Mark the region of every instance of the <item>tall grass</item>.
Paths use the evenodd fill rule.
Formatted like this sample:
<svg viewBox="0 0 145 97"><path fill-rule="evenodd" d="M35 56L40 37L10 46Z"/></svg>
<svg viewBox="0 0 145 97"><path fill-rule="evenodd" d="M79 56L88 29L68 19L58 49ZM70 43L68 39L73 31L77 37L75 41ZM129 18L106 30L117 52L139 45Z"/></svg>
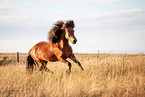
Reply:
<svg viewBox="0 0 145 97"><path fill-rule="evenodd" d="M22 96L29 97L93 97L111 97L115 96L124 97L122 96L129 97L141 97L145 96L145 56L143 55L123 55L103 54L98 57L95 55L77 55L78 61L79 59L83 66L85 70L86 71L81 71L79 67L75 64L74 63L72 67L72 71L69 75L65 72L68 68L66 65L60 62L52 63L48 63L48 68L55 73L44 72L44 71L41 72L37 70L33 72L34 73L30 75L26 74L25 65L26 64L18 64L2 66L0 68L0 96L4 97L13 96L24 97Z"/></svg>

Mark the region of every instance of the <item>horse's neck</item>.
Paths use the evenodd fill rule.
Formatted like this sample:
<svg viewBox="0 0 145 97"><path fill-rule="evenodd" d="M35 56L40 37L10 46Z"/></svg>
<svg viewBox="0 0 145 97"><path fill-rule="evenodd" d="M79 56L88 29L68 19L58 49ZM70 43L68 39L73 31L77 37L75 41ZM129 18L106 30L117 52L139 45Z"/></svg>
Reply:
<svg viewBox="0 0 145 97"><path fill-rule="evenodd" d="M61 38L59 42L60 47L63 48L68 48L69 45L68 41L62 33Z"/></svg>

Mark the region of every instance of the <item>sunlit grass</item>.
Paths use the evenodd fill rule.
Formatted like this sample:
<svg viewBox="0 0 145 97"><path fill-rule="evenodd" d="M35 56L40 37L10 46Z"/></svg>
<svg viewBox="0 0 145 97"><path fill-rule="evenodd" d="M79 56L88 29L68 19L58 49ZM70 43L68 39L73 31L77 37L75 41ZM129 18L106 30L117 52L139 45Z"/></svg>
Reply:
<svg viewBox="0 0 145 97"><path fill-rule="evenodd" d="M123 55L101 54L98 59L97 55L76 55L78 59L82 64L83 68L84 66L85 71L81 71L81 69L77 65L73 63L72 70L71 74L67 74L66 71L68 69L67 65L64 64L60 62L52 63L48 63L48 68L55 73L44 72L44 71L41 72L37 70L32 73L31 75L27 74L25 68L25 64L15 64L3 66L0 67L0 96L5 97L9 96L28 97L40 97L75 97L83 97L90 96L105 97L120 96L118 97L126 96L135 97L139 96L141 97L145 96L145 62L145 56L143 55Z"/></svg>

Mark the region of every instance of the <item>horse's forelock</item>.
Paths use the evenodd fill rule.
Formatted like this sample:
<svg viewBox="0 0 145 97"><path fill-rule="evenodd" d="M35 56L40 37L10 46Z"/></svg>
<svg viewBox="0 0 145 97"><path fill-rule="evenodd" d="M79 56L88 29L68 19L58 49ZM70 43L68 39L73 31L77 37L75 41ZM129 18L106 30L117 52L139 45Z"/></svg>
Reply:
<svg viewBox="0 0 145 97"><path fill-rule="evenodd" d="M74 28L75 27L74 22L73 20L70 20L66 21L66 27L70 27Z"/></svg>

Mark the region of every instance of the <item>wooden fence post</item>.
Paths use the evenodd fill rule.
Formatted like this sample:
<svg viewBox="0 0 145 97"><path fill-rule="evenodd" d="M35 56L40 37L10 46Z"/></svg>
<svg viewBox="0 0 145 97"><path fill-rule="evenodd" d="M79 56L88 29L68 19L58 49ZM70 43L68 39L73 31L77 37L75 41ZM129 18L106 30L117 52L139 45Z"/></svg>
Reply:
<svg viewBox="0 0 145 97"><path fill-rule="evenodd" d="M98 54L97 58L99 58L99 51L98 49Z"/></svg>
<svg viewBox="0 0 145 97"><path fill-rule="evenodd" d="M19 52L17 52L17 61L19 64Z"/></svg>

